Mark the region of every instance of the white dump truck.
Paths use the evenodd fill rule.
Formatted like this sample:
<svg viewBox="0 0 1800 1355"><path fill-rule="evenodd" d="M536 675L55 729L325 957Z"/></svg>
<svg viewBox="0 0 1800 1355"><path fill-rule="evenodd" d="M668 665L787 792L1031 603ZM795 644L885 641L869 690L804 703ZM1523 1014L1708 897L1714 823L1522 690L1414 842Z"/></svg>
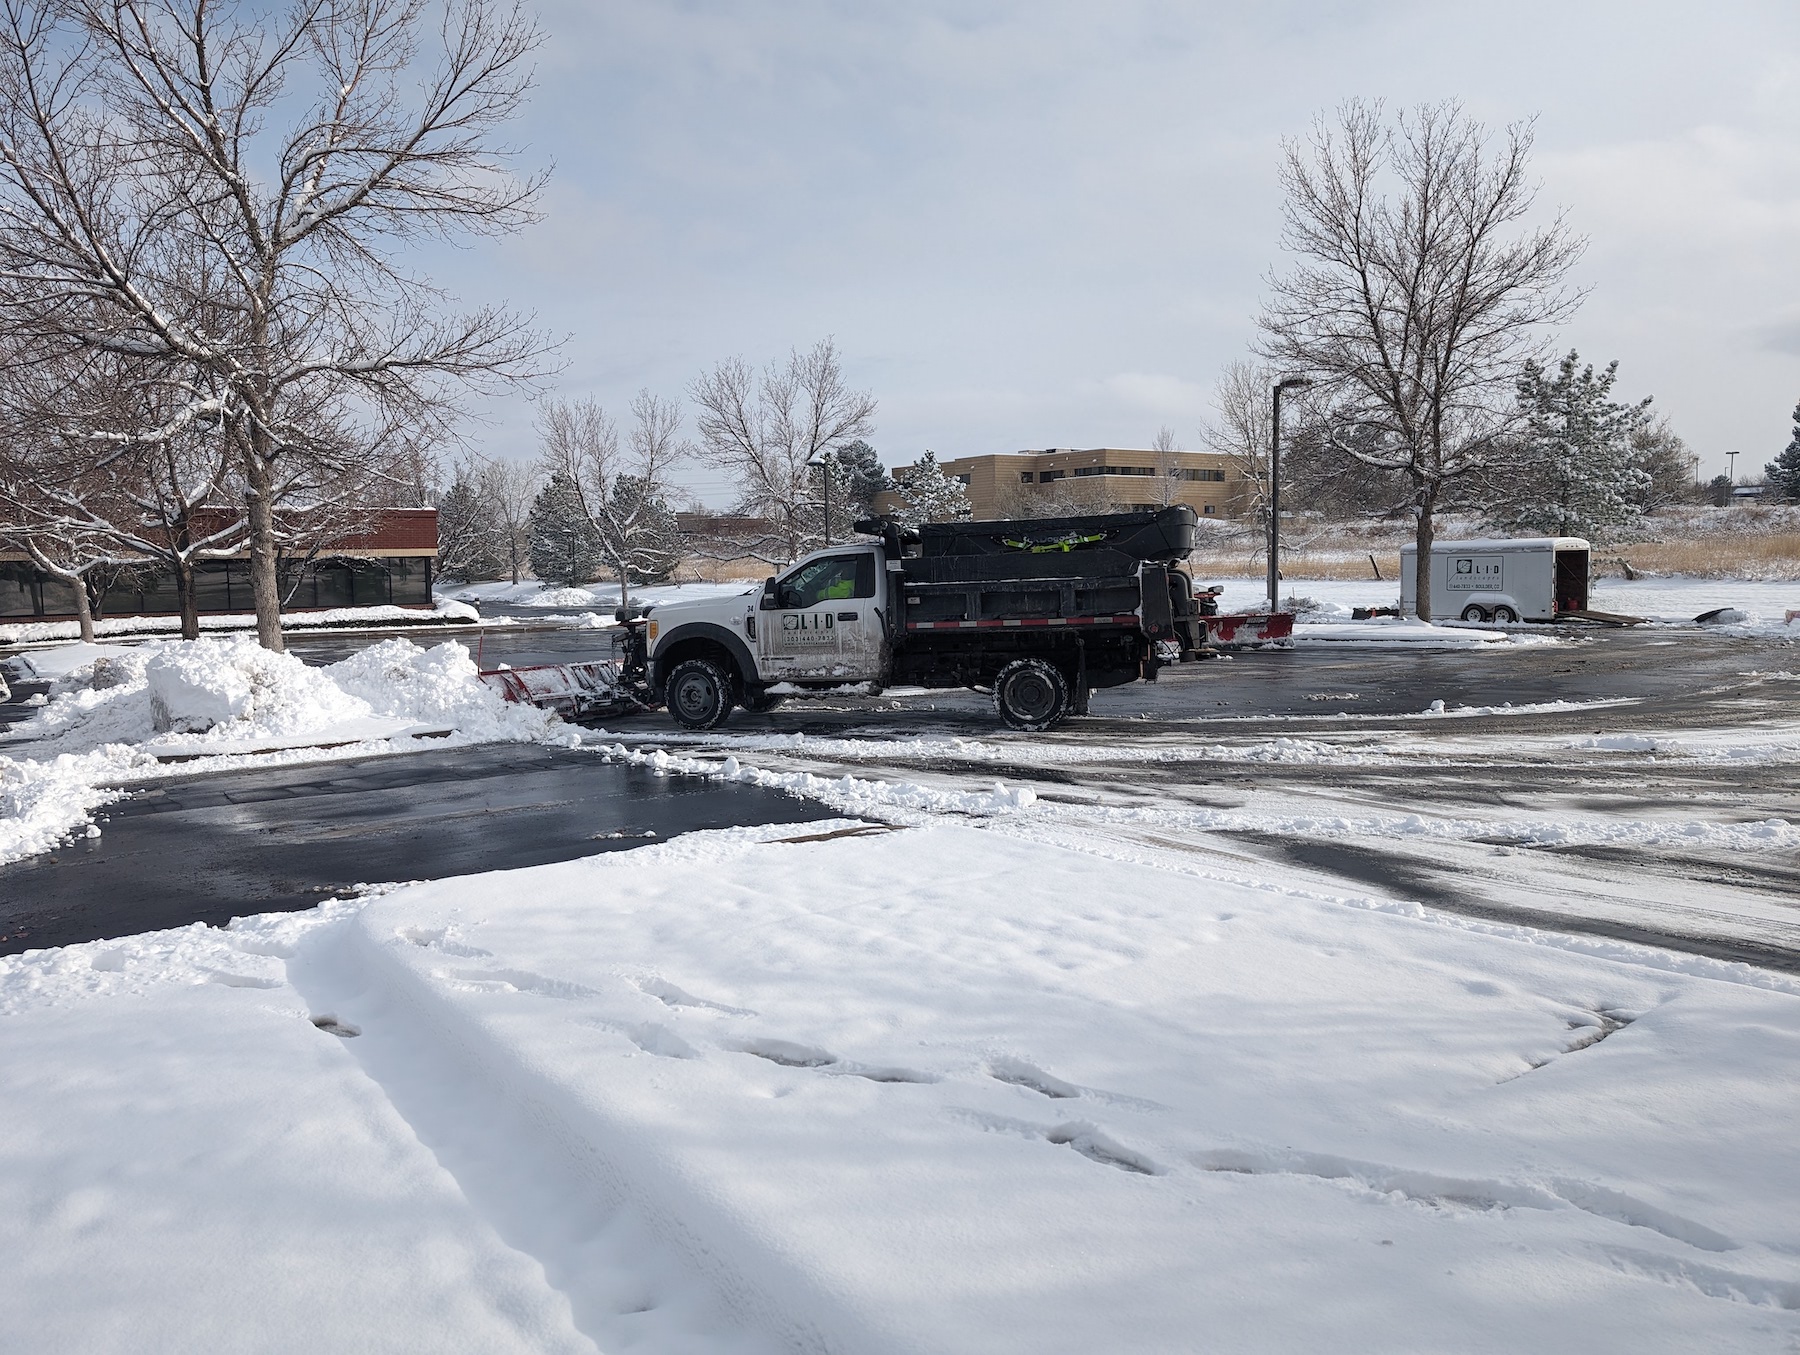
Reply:
<svg viewBox="0 0 1800 1355"><path fill-rule="evenodd" d="M1091 690L1155 678L1160 666L1200 658L1207 637L1185 558L1194 545L1198 522L1191 508L1178 505L1158 510L1052 519L939 523L908 530L881 518L856 524L867 538L815 552L743 595L667 603L618 615L629 635L620 669L622 686L644 706L664 704L676 721L693 730L715 727L736 707L767 712L791 694L896 685L988 689L1004 722L1020 730L1042 731L1069 715L1086 714Z"/></svg>
<svg viewBox="0 0 1800 1355"><path fill-rule="evenodd" d="M1486 622L1547 621L1587 611L1591 547L1587 540L1569 537L1439 541L1432 546L1430 581L1431 618ZM1404 615L1416 612L1416 544L1401 549L1401 610Z"/></svg>

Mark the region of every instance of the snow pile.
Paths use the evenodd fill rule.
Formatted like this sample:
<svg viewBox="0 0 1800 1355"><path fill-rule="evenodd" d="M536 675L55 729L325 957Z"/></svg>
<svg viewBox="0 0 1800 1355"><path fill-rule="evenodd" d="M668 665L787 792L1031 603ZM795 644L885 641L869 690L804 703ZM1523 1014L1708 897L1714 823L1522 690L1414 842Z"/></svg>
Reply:
<svg viewBox="0 0 1800 1355"><path fill-rule="evenodd" d="M325 746L344 756L400 751L421 734L443 735L448 743L554 740L572 745L578 737L545 710L509 703L482 682L465 646L452 641L429 650L392 638L326 668L310 668L293 656L263 650L248 638L150 643L65 669L47 706L0 737L0 864L48 849L78 830L94 831L90 813L121 793L112 787L172 772L168 760L181 758L192 773L250 764L280 752L286 762L320 757ZM93 685L102 668L110 685Z"/></svg>
<svg viewBox="0 0 1800 1355"><path fill-rule="evenodd" d="M142 669L154 731L199 734L223 728L227 737L284 738L371 714L369 704L349 694L318 670L309 668L290 655L270 652L248 638L224 642L191 642L158 646L149 652Z"/></svg>
<svg viewBox="0 0 1800 1355"><path fill-rule="evenodd" d="M562 587L558 588L547 588L518 600L519 605L537 608L559 608L578 607L589 608L601 605L595 594L586 589L578 587Z"/></svg>

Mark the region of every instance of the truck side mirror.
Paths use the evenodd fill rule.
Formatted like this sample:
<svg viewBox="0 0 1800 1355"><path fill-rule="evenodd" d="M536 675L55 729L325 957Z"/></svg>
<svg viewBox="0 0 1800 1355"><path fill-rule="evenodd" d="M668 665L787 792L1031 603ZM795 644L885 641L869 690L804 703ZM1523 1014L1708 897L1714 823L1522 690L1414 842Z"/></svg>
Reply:
<svg viewBox="0 0 1800 1355"><path fill-rule="evenodd" d="M765 580L759 606L759 610L774 610L778 608L778 585L775 576L770 576Z"/></svg>

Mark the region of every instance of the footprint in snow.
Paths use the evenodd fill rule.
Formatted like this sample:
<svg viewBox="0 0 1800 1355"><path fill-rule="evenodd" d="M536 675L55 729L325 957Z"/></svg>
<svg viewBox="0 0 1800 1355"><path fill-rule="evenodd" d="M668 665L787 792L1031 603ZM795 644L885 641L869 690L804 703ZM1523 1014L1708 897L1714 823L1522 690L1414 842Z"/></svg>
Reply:
<svg viewBox="0 0 1800 1355"><path fill-rule="evenodd" d="M757 1038L737 1042L730 1047L784 1067L818 1069L833 1075L858 1077L875 1082L894 1084L931 1084L942 1080L937 1074L895 1066L866 1065L842 1060L830 1051L814 1046L775 1039Z"/></svg>

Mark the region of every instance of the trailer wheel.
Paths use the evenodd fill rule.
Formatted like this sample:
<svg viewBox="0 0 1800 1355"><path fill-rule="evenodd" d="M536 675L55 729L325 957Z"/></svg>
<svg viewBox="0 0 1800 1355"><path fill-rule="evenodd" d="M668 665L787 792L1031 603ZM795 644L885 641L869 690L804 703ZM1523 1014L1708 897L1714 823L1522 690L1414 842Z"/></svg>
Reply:
<svg viewBox="0 0 1800 1355"><path fill-rule="evenodd" d="M746 712L758 714L770 712L780 707L787 698L781 695L770 695L764 690L746 690L742 695L739 703Z"/></svg>
<svg viewBox="0 0 1800 1355"><path fill-rule="evenodd" d="M670 673L666 686L665 702L673 718L685 728L698 731L714 728L726 719L734 703L733 680L724 668L712 660L697 658L678 663Z"/></svg>
<svg viewBox="0 0 1800 1355"><path fill-rule="evenodd" d="M1469 604L1461 614L1461 619L1466 622L1485 622L1489 620L1489 614L1484 608L1476 604Z"/></svg>
<svg viewBox="0 0 1800 1355"><path fill-rule="evenodd" d="M1519 616L1515 609L1506 605L1499 605L1494 608L1492 616L1494 621L1503 624L1510 624L1519 621Z"/></svg>
<svg viewBox="0 0 1800 1355"><path fill-rule="evenodd" d="M1008 663L995 679L993 691L996 708L1003 722L1012 728L1027 732L1041 732L1059 722L1067 713L1070 700L1067 681L1056 667L1043 659L1025 658Z"/></svg>

